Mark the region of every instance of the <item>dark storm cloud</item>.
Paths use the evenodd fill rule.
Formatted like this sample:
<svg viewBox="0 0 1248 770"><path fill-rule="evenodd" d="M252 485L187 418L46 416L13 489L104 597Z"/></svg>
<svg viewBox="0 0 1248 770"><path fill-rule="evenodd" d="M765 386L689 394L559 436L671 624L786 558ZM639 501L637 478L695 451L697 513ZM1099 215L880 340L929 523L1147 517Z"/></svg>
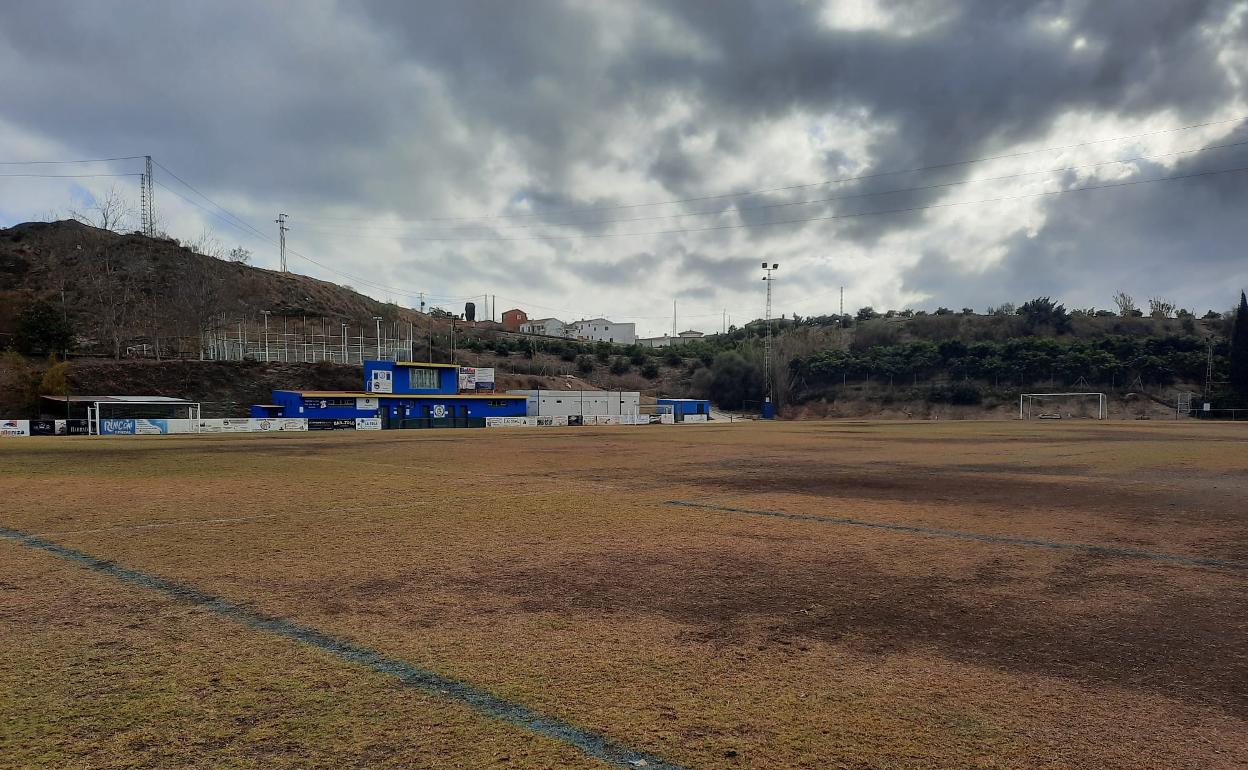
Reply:
<svg viewBox="0 0 1248 770"><path fill-rule="evenodd" d="M1077 114L1119 119L1169 115L1173 124L1199 122L1245 96L1223 62L1227 49L1209 31L1224 28L1244 0L878 0L895 27L836 28L825 23L821 3L774 0L694 2L321 2L288 6L262 3L146 4L75 2L10 3L0 24L0 67L19 76L0 79L0 129L9 126L85 155L152 154L258 223L284 207L343 219L339 236L371 214L429 218L481 213L539 214L474 223L417 223L390 248L387 282L454 271L461 291L502 283L568 293L584 286L628 288L670 262L714 291L754 292L753 257L742 256L742 241L770 259L816 258L834 240L868 251L900 231L927 232L930 214L864 216L800 225L775 222L923 206L948 199L949 190L887 191L965 178L972 167L874 177L850 183L653 207L608 208L667 198L692 198L764 187L756 178L771 170L806 180L873 174L995 154L1052 136L1059 118ZM1235 267L1228 239L1242 236L1241 179L1184 182L1180 200L1165 186L1055 198L1042 204L1047 218L1033 236L1018 231L1000 243L1005 258L982 273L968 273L953 244L923 242L915 266L881 265L902 289L942 294L935 304L979 306L1038 293L1070 293L1165 269L1195 294ZM807 167L787 169L763 138L779 123L830 120L867 132L865 143L824 146ZM541 241L542 234L608 236L614 227L651 231L710 226L739 221L746 229L654 237ZM423 239L453 236L535 238L511 243L441 244ZM683 212L705 215L613 225L606 220ZM310 228L294 234L310 249L331 241ZM774 205L865 192L885 194L789 206ZM855 276L812 269L808 274L852 283ZM334 245L346 260L363 246ZM727 166L755 170L726 177ZM1229 35L1242 46L1243 25Z"/></svg>

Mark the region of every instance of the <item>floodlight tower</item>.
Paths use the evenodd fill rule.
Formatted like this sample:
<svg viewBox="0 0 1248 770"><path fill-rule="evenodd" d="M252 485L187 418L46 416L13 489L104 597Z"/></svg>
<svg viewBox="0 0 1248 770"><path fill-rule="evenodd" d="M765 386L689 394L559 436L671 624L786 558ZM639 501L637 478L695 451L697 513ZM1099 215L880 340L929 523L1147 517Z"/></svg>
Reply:
<svg viewBox="0 0 1248 770"><path fill-rule="evenodd" d="M762 417L767 420L774 417L775 408L774 403L774 380L772 366L772 340L773 332L771 320L772 312L772 283L775 279L772 273L779 268L777 263L762 262L762 268L765 274L762 279L766 284L766 296L765 317L767 332L764 343L764 358L765 396L762 408Z"/></svg>

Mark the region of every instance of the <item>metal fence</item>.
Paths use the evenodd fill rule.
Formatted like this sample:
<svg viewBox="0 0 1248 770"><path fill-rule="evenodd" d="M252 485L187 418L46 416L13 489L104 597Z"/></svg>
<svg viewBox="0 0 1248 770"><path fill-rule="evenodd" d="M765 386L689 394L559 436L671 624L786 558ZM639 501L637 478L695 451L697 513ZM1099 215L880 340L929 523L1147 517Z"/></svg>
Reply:
<svg viewBox="0 0 1248 770"><path fill-rule="evenodd" d="M323 361L342 364L361 364L366 360L414 360L417 349L424 347L426 341L383 336L370 338L363 335L330 335L267 332L241 327L234 330L222 330L205 334L201 349L202 360L315 363Z"/></svg>

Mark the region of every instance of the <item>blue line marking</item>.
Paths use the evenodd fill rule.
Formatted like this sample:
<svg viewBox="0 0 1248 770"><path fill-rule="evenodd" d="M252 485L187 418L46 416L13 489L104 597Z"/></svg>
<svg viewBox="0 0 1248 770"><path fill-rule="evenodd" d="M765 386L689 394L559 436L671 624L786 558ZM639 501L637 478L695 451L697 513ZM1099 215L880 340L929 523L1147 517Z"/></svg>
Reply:
<svg viewBox="0 0 1248 770"><path fill-rule="evenodd" d="M706 509L715 511L773 517L835 525L859 527L965 540L1090 553L1113 557L1141 559L1185 565L1248 571L1248 563L1210 558L1193 557L1102 545L1074 543L1000 535L986 534L883 522L876 522L845 517L835 517L741 508L693 501L669 500L668 505Z"/></svg>
<svg viewBox="0 0 1248 770"><path fill-rule="evenodd" d="M485 716L573 746L587 756L619 767L632 768L643 767L658 770L685 770L655 756L619 745L604 736L542 714L461 681L443 676L399 659L387 657L381 653L279 617L265 615L230 601L143 571L133 569L75 550L38 536L0 526L0 536L22 545L49 553L76 563L93 571L166 594L180 600L212 611L250 628L271 633L327 652L342 660L363 666L439 697L464 704Z"/></svg>

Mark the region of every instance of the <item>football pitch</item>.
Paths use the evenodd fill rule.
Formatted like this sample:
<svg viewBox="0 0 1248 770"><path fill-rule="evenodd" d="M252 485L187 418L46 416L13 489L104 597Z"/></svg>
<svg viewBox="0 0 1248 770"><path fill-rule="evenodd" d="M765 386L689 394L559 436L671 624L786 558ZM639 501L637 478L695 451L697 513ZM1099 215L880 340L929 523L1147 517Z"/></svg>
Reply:
<svg viewBox="0 0 1248 770"><path fill-rule="evenodd" d="M1051 422L807 423L96 438L26 438L0 441L0 768L21 768L785 768L1243 768L1248 751L1248 430L1241 424Z"/></svg>

